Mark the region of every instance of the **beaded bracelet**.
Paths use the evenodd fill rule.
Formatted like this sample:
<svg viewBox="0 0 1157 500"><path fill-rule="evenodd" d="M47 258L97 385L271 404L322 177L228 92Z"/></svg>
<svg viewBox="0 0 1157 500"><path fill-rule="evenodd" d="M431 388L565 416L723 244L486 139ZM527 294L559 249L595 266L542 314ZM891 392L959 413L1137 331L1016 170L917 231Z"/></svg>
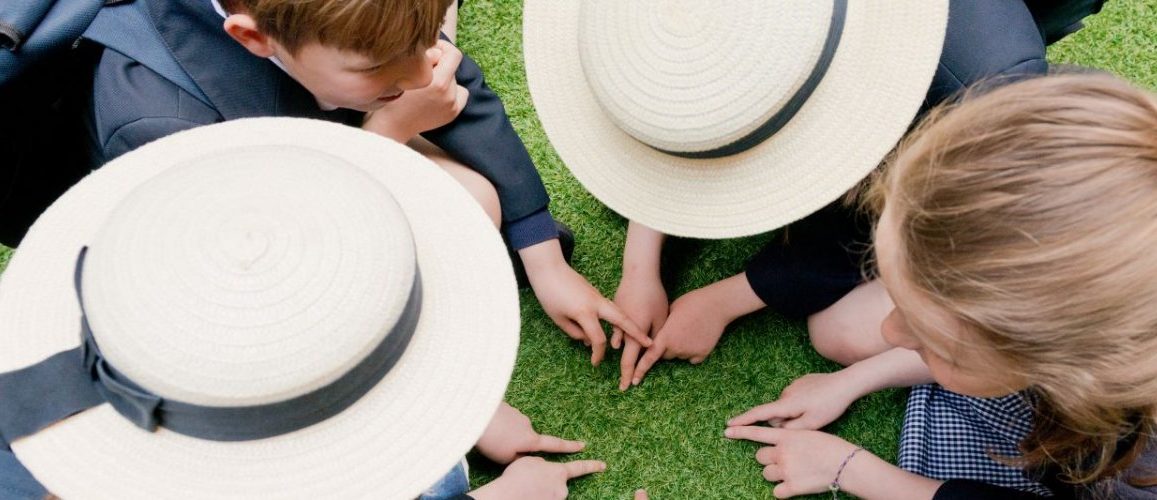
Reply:
<svg viewBox="0 0 1157 500"><path fill-rule="evenodd" d="M860 451L864 449L857 447L845 458L838 469L834 479L829 485L829 490L831 491L833 500L837 499L837 493L840 491L841 487L839 483L839 479L843 471L852 458Z"/></svg>

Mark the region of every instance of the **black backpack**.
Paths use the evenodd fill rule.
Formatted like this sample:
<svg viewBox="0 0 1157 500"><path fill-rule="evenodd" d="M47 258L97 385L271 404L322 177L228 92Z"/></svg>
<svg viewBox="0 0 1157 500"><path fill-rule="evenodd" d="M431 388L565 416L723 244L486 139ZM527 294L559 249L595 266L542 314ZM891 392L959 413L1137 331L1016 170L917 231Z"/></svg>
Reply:
<svg viewBox="0 0 1157 500"><path fill-rule="evenodd" d="M17 246L31 224L60 195L95 167L91 162L88 115L91 106L93 74L102 52L108 47L144 61L149 51L165 50L158 34L153 38L144 0L0 0L0 243L10 247ZM153 69L196 96L204 96L188 76L171 67Z"/></svg>

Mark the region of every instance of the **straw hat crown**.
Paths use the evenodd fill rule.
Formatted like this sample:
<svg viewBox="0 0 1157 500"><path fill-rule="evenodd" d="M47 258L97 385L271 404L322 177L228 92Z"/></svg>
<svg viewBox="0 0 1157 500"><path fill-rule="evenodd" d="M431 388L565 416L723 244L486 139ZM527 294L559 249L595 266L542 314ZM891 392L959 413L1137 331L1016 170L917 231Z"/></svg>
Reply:
<svg viewBox="0 0 1157 500"><path fill-rule="evenodd" d="M729 238L767 232L802 218L838 199L876 167L910 126L922 104L937 66L948 18L948 0L718 0L524 0L523 45L528 87L543 128L565 166L592 195L626 218L666 234L702 238Z"/></svg>
<svg viewBox="0 0 1157 500"><path fill-rule="evenodd" d="M579 23L579 49L584 75L607 116L621 129L643 143L660 150L678 152L707 151L731 144L754 131L784 107L813 71L820 58L829 30L833 7L832 2L817 2L807 8L769 9L766 0L627 2L612 0L591 0L582 2Z"/></svg>
<svg viewBox="0 0 1157 500"><path fill-rule="evenodd" d="M498 232L468 192L440 167L403 145L346 125L293 118L258 118L229 121L179 132L125 154L86 177L54 203L33 226L0 279L0 386L34 388L15 392L30 410L7 420L0 411L0 427L20 462L50 491L65 498L414 498L454 467L482 434L503 396L516 359L519 328L518 297L510 261Z"/></svg>
<svg viewBox="0 0 1157 500"><path fill-rule="evenodd" d="M332 382L358 363L390 333L414 287L415 267L414 243L406 220L390 193L360 169L316 150L291 148L251 149L201 157L169 169L135 188L111 213L92 242L84 268L84 303L93 335L106 358L122 373L161 397L207 406L263 405L302 395Z"/></svg>

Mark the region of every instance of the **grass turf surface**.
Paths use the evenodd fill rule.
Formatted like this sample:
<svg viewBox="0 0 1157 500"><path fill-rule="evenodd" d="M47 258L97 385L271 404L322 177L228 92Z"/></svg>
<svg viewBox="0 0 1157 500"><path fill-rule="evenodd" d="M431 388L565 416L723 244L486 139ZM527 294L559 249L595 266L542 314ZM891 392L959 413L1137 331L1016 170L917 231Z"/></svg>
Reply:
<svg viewBox="0 0 1157 500"><path fill-rule="evenodd" d="M607 472L571 482L572 498L630 498L633 490L645 486L654 498L771 498L770 490L753 459L755 444L733 442L721 436L726 419L750 407L774 399L789 382L806 373L835 370L837 366L819 357L809 345L803 324L784 320L773 312L759 313L734 323L708 361L699 367L665 361L654 368L643 384L624 393L617 392L618 354L611 354L600 368L589 366L589 349L569 340L544 314L531 292L522 292L523 335L518 362L507 400L527 414L541 432L587 441L585 452L560 459L597 458L608 462ZM618 283L626 222L584 191L556 157L537 120L527 91L521 55L521 3L517 0L469 0L460 12L459 45L484 68L489 83L503 98L512 121L531 152L552 197L552 214L572 227L578 239L574 267L609 297ZM1157 3L1152 0L1111 0L1101 14L1087 20L1088 28L1049 48L1053 63L1072 63L1109 70L1149 89L1157 89ZM766 237L723 241L675 241L665 249L667 267L676 271L668 282L670 298L738 272ZM854 404L845 416L827 429L885 458L894 461L906 392L895 390L874 394ZM473 456L473 479L480 484L500 473L501 469ZM0 246L0 270L7 262L10 252Z"/></svg>

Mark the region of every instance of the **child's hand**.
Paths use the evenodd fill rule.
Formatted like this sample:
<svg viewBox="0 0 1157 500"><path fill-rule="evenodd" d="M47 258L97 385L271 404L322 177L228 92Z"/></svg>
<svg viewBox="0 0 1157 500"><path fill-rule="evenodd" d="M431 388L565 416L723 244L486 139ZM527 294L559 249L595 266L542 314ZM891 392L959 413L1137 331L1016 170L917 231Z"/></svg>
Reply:
<svg viewBox="0 0 1157 500"><path fill-rule="evenodd" d="M702 288L688 293L676 300L671 306L670 315L662 328L655 334L653 346L647 349L635 368L632 383L637 386L658 359L687 359L693 364L701 363L711 352L719 340L725 328L733 318L721 312L720 305L709 288Z"/></svg>
<svg viewBox="0 0 1157 500"><path fill-rule="evenodd" d="M400 97L367 115L363 128L392 138L404 144L420 133L448 124L458 116L467 103L468 97L467 89L457 84L455 73L463 57L461 51L445 40L439 40L434 47L427 50L427 59L433 67L431 83L423 88L405 91Z"/></svg>
<svg viewBox="0 0 1157 500"><path fill-rule="evenodd" d="M538 452L555 453L574 453L582 450L586 444L578 441L570 441L548 435L541 435L535 432L529 419L517 409L503 401L476 446L479 452L491 460L501 464L508 464L526 454Z"/></svg>
<svg viewBox="0 0 1157 500"><path fill-rule="evenodd" d="M847 407L861 395L856 385L844 379L844 371L832 373L806 375L796 380L783 390L778 400L755 407L729 421L728 426L739 426L750 425L760 422L768 422L771 426L787 429L797 429L814 430L822 428L837 419L846 411Z"/></svg>
<svg viewBox="0 0 1157 500"><path fill-rule="evenodd" d="M564 499L569 494L566 481L596 472L602 472L607 468L604 462L592 460L583 460L561 463L548 462L538 457L523 457L508 466L500 477L475 491L470 492L470 496L478 500L503 499Z"/></svg>
<svg viewBox="0 0 1157 500"><path fill-rule="evenodd" d="M654 345L647 350L635 368L632 383L636 386L658 359L689 359L692 364L700 363L708 356L718 342L726 326L739 317L766 307L751 287L745 274L741 273L693 291L677 299L671 306L670 314L663 326L654 336Z"/></svg>
<svg viewBox="0 0 1157 500"><path fill-rule="evenodd" d="M754 456L763 467L763 475L766 480L781 483L772 490L775 497L784 498L799 495L826 492L845 459L858 447L838 437L817 431L790 430L756 426L727 427L725 434L727 438L748 440L771 445L759 449ZM870 452L859 451L840 474L841 485L847 484L858 467L869 461Z"/></svg>
<svg viewBox="0 0 1157 500"><path fill-rule="evenodd" d="M647 347L653 343L614 303L604 297L583 277L576 272L563 260L558 241L553 239L520 250L530 283L541 305L550 318L571 338L581 341L592 348L591 363L598 366L605 354L606 336L599 321L604 319Z"/></svg>
<svg viewBox="0 0 1157 500"><path fill-rule="evenodd" d="M645 276L624 274L615 296L614 301L634 323L644 329L644 334L655 335L663 326L669 313L668 297L658 276ZM619 389L624 391L630 386L642 346L631 338L626 336L620 363L621 377ZM614 327L611 342L612 347L617 349L624 343L624 335L620 329Z"/></svg>

